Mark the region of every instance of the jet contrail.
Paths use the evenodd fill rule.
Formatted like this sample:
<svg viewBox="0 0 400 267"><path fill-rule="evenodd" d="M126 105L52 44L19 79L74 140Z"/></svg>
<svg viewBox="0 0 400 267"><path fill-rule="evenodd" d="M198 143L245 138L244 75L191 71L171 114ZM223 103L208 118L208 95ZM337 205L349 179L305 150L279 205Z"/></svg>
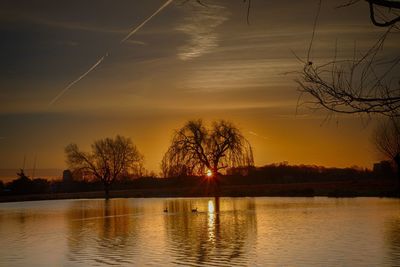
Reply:
<svg viewBox="0 0 400 267"><path fill-rule="evenodd" d="M83 74L75 80L68 84L57 96L53 98L49 104L49 106L53 105L56 101L66 93L73 85L77 83L85 77L91 72L109 55L109 51L102 57L91 67ZM165 8L172 2L175 0L167 0L165 3L152 14L147 18L140 24L130 31L120 42L120 44L124 43L126 41L134 34L139 30L149 21L160 12Z"/></svg>
<svg viewBox="0 0 400 267"><path fill-rule="evenodd" d="M172 2L174 0L167 0L162 6L151 15L139 25L130 32L126 37L122 39L120 43L122 43L126 41L127 40L141 28L150 20L160 12Z"/></svg>
<svg viewBox="0 0 400 267"><path fill-rule="evenodd" d="M82 79L86 76L100 64L108 54L106 54L106 55L100 58L92 67L79 77L75 80L67 85L67 87L66 87L55 97L53 99L49 104L49 106L53 105L58 99L68 91L71 87Z"/></svg>

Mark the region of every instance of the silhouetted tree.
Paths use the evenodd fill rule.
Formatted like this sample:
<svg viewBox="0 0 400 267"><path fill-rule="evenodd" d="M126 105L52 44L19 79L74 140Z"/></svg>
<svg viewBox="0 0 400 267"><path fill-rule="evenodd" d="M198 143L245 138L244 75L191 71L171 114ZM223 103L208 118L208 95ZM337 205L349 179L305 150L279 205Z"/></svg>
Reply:
<svg viewBox="0 0 400 267"><path fill-rule="evenodd" d="M396 12L396 9L400 9L400 2L391 0L365 0L369 5L370 18L372 23L376 26L381 27L386 27L391 26L395 24L400 21L400 17L399 13ZM388 12L391 13L391 17L390 17L383 15L382 11L378 10L378 12L374 11L378 8L384 8L388 9ZM350 0L343 6L355 4L361 0ZM376 17L378 16L379 18Z"/></svg>
<svg viewBox="0 0 400 267"><path fill-rule="evenodd" d="M376 147L379 152L386 158L392 161L396 164L399 181L400 181L400 120L399 116L394 118L390 118L383 121L378 124L373 136L373 140Z"/></svg>
<svg viewBox="0 0 400 267"><path fill-rule="evenodd" d="M48 180L41 178L36 178L32 180L32 184L30 190L30 192L35 194L48 193L50 192L50 183Z"/></svg>
<svg viewBox="0 0 400 267"><path fill-rule="evenodd" d="M135 169L143 160L143 156L129 138L127 138L117 135L115 139L107 138L96 141L92 144L92 152L81 152L76 144L70 144L65 149L68 165L73 169L78 169L89 173L96 179L100 180L103 184L105 192L105 197L109 199L109 191L110 187L115 180Z"/></svg>
<svg viewBox="0 0 400 267"><path fill-rule="evenodd" d="M217 177L221 170L228 167L243 166L251 166L254 164L252 150L251 146L236 127L232 123L222 120L213 122L211 129L207 129L201 120L194 120L186 122L185 126L175 132L170 146L163 159L161 164L163 173L166 176L195 175L204 175L211 171L212 176Z"/></svg>
<svg viewBox="0 0 400 267"><path fill-rule="evenodd" d="M312 61L310 57L311 49L322 1L320 0L317 14L314 22L314 26L311 40L306 59L300 59L304 67L299 73L299 78L295 80L299 85L300 92L310 96L312 100L306 102L316 107L339 113L364 113L369 114L376 113L391 116L400 109L400 81L396 75L399 71L400 57L397 57L390 60L383 61L382 58L378 58L378 54L382 52L383 45L388 35L394 31L399 31L400 15L400 2L391 0L364 0L369 6L369 14L371 22L378 27L385 27L388 29L366 53L364 53L355 49L353 58L342 60L337 59L335 50L335 56L331 61L318 64ZM347 7L355 4L361 2L360 0L348 0L337 7ZM251 0L243 0L247 5L247 23L250 24L249 19L251 4ZM192 0L207 8L208 7L206 1L198 0ZM190 0L184 0L184 4Z"/></svg>
<svg viewBox="0 0 400 267"><path fill-rule="evenodd" d="M400 68L400 56L387 60L378 57L382 51L384 42L389 32L388 30L367 52L358 57L355 54L353 59L343 60L339 60L335 58L331 61L318 65L310 61L304 63L304 67L297 82L300 86L300 91L313 97L314 101L310 102L318 107L322 107L330 111L341 113L348 113L352 114L357 113L371 114L375 113L390 116L399 111L400 105L400 93L399 80L396 74Z"/></svg>
<svg viewBox="0 0 400 267"><path fill-rule="evenodd" d="M355 47L353 58L347 59L337 59L337 55L336 47L334 58L330 61L318 64L310 59L310 53L317 23L321 2L319 5L318 13L315 19L313 32L306 59L300 59L304 65L303 70L299 72L300 76L297 80L301 92L312 97L313 100L309 102L317 107L321 107L334 112L340 113L381 114L390 116L399 111L400 105L400 80L397 74L400 69L400 56L388 59L383 57L382 54L384 43L388 36L395 31L399 31L398 23L400 19L399 13L400 3L394 1L380 0L365 0L369 3L370 9L370 18L374 25L388 28L368 51L364 52L358 51ZM383 8L388 8L396 18L389 18L379 11L381 21L377 22L375 11L376 7ZM341 6L352 5L360 1L358 0L352 0Z"/></svg>

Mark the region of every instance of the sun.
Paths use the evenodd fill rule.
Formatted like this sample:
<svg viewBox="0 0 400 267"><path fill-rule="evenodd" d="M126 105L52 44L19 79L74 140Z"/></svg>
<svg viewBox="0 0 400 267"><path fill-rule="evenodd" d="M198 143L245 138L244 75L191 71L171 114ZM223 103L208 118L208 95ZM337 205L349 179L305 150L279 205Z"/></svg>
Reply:
<svg viewBox="0 0 400 267"><path fill-rule="evenodd" d="M207 170L206 175L208 178L211 178L212 176L213 175L211 170Z"/></svg>

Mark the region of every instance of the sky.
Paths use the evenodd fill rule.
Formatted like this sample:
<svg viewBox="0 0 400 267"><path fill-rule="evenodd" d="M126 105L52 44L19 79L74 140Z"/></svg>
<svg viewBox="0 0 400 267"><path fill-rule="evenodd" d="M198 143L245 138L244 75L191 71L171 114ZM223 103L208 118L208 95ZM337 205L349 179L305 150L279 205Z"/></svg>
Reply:
<svg viewBox="0 0 400 267"><path fill-rule="evenodd" d="M204 0L202 5L194 1L172 0L121 1L101 0L69 1L26 0L2 0L0 14L0 169L15 170L22 167L25 157L25 167L30 169L36 157L37 176L41 169L66 169L64 147L70 143L76 143L84 150L89 150L93 141L119 134L131 138L145 157L145 168L158 174L161 159L167 149L174 130L182 127L187 120L201 118L207 123L219 119L232 120L254 147L255 164L259 166L272 163L286 161L290 164L310 164L341 167L356 166L371 168L372 164L380 159L371 142L371 135L376 120L352 115L335 115L300 104L307 101L307 96L300 96L295 80L303 65L296 57L306 58L319 1L275 1L251 0L250 23L246 23L247 5L240 0ZM372 25L369 19L368 5L362 1L351 7L336 8L345 1L323 1L311 53L312 61L322 63L332 59L336 48L339 59L351 57L355 48L365 52L385 30ZM398 52L399 34L390 37L384 46L388 57Z"/></svg>

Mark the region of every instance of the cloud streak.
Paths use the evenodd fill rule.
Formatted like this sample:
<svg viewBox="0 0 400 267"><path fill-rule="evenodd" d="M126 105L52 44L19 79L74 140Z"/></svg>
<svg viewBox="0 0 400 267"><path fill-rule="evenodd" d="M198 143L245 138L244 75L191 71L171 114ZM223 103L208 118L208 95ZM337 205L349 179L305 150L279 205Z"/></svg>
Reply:
<svg viewBox="0 0 400 267"><path fill-rule="evenodd" d="M70 88L88 75L100 65L109 54L111 52L111 48L110 50L106 52L104 56L103 56L93 65L83 74L76 79L70 83L55 97L50 101L49 106L51 106L61 98ZM149 21L159 13L170 4L175 0L167 0L164 4L160 6L157 10L148 17L140 24L131 30L120 42L120 44L124 43L126 41L138 31Z"/></svg>
<svg viewBox="0 0 400 267"><path fill-rule="evenodd" d="M294 59L286 58L272 59L264 58L243 60L237 59L230 59L227 56L227 59L220 59L209 61L207 65L196 67L186 79L181 79L178 84L184 91L191 92L217 92L225 91L242 90L246 88L272 88L293 86L294 83L291 75L282 75L295 69L300 64Z"/></svg>
<svg viewBox="0 0 400 267"><path fill-rule="evenodd" d="M229 13L224 7L215 5L210 5L206 7L202 6L195 6L192 8L198 8L188 13L181 24L177 27L175 29L189 36L189 41L178 49L178 57L182 60L190 60L212 51L218 46L219 34L214 30L225 21L228 20Z"/></svg>

